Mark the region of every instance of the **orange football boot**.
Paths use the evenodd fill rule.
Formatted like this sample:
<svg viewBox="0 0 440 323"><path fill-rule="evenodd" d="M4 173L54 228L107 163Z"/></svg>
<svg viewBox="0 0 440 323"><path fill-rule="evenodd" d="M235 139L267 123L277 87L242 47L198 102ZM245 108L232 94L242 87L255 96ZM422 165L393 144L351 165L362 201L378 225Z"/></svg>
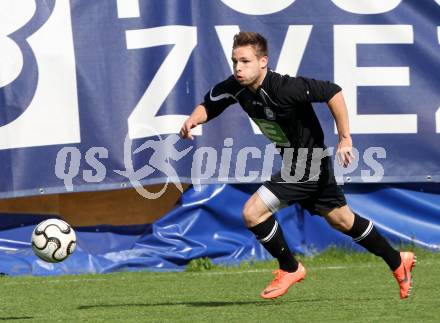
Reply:
<svg viewBox="0 0 440 323"><path fill-rule="evenodd" d="M299 262L298 269L294 272L290 273L280 269L274 271L273 274L277 277L264 289L260 295L263 298L268 299L272 299L276 298L285 294L292 285L304 279L306 275L306 269Z"/></svg>
<svg viewBox="0 0 440 323"><path fill-rule="evenodd" d="M416 263L416 258L413 252L400 252L401 260L401 264L393 273L393 274L399 285L400 289L400 299L404 299L410 296L411 291L412 287L412 281L411 270L415 267Z"/></svg>

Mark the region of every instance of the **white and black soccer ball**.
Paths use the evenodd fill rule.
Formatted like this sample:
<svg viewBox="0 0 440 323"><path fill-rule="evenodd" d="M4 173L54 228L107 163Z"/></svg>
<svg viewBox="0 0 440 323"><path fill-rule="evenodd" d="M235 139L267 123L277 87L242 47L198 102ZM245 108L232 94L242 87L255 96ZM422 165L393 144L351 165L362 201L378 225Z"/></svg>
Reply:
<svg viewBox="0 0 440 323"><path fill-rule="evenodd" d="M74 251L76 244L76 234L70 225L64 221L57 219L48 219L38 224L35 228L32 235L32 248L35 254L44 261L54 263L63 261Z"/></svg>

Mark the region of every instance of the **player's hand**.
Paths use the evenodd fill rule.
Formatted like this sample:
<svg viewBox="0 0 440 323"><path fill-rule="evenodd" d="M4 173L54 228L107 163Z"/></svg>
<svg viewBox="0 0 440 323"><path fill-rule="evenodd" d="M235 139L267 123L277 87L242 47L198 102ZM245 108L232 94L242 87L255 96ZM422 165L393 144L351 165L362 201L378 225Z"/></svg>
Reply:
<svg viewBox="0 0 440 323"><path fill-rule="evenodd" d="M346 167L351 164L351 163L355 158L352 148L352 142L351 137L342 137L339 141L338 147L336 153L338 162L340 166Z"/></svg>
<svg viewBox="0 0 440 323"><path fill-rule="evenodd" d="M191 129L197 126L197 122L196 124L191 118L188 118L184 123L181 128L180 132L180 136L184 139L188 139L186 138L193 140L193 137L191 133Z"/></svg>

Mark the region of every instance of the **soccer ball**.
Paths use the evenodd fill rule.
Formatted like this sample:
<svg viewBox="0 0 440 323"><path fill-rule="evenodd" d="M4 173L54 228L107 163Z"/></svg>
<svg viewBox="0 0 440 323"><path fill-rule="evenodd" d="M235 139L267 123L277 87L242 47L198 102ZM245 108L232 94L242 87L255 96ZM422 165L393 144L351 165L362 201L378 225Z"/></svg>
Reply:
<svg viewBox="0 0 440 323"><path fill-rule="evenodd" d="M38 224L35 228L32 235L32 248L35 254L44 261L54 263L63 261L74 251L76 244L76 234L69 224L59 219L48 219Z"/></svg>

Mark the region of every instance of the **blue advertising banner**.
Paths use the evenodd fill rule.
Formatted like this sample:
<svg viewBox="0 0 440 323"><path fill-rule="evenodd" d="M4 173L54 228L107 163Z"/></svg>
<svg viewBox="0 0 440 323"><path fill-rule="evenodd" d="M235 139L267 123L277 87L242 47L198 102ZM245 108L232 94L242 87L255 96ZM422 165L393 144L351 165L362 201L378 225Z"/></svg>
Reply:
<svg viewBox="0 0 440 323"><path fill-rule="evenodd" d="M390 0L160 0L69 0L23 1L5 0L0 2L0 197L120 188L134 186L153 199L158 196L141 189L141 185L157 183L189 183L262 182L279 167L281 162L274 148L237 104L217 118L194 129L195 141L182 140L177 135L183 122L211 87L230 76L232 70L231 57L232 36L241 30L258 31L269 40L270 68L280 73L333 81L342 87L349 111L351 131L357 159L349 168L335 170L340 182L383 182L440 181L440 63L440 0ZM337 143L334 121L326 104L315 104L314 108L324 129L327 146L334 147Z"/></svg>

